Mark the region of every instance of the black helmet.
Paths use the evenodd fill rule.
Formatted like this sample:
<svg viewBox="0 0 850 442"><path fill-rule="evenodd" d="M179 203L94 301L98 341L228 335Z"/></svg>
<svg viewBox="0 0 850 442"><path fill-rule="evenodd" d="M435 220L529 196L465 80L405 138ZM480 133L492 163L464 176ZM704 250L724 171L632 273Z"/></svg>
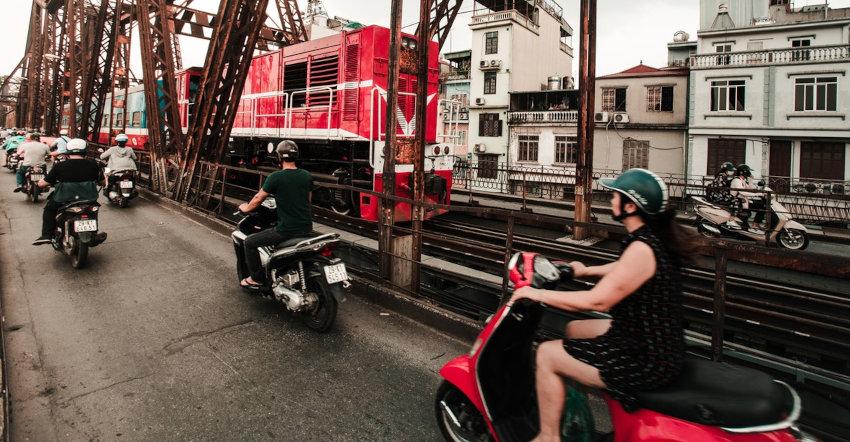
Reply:
<svg viewBox="0 0 850 442"><path fill-rule="evenodd" d="M734 164L728 161L721 164L717 173L719 175L730 175L735 172L736 172L736 168Z"/></svg>
<svg viewBox="0 0 850 442"><path fill-rule="evenodd" d="M283 162L292 162L298 159L299 154L299 150L297 145L294 141L288 140L283 140L277 144L275 151L277 155L279 160Z"/></svg>
<svg viewBox="0 0 850 442"><path fill-rule="evenodd" d="M739 164L736 169L736 173L738 176L751 177L752 173L751 169L748 165L744 164Z"/></svg>

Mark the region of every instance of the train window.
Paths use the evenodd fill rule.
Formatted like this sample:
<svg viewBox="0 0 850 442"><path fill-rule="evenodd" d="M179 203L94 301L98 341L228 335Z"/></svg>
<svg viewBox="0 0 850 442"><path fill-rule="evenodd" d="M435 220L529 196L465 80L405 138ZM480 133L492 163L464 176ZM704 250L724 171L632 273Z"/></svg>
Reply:
<svg viewBox="0 0 850 442"><path fill-rule="evenodd" d="M116 113L115 116L114 126L118 126L119 127L123 126L124 118L124 114L122 113Z"/></svg>
<svg viewBox="0 0 850 442"><path fill-rule="evenodd" d="M110 114L104 114L102 120L102 126L105 127L109 126L110 118Z"/></svg>
<svg viewBox="0 0 850 442"><path fill-rule="evenodd" d="M139 111L137 111L132 113L132 127L141 127L141 121L142 113Z"/></svg>
<svg viewBox="0 0 850 442"><path fill-rule="evenodd" d="M306 95L302 93L293 94L293 92L306 90L308 82L308 64L305 60L304 62L290 63L285 65L284 74L284 90L291 95L292 106L296 108L301 107L306 105Z"/></svg>

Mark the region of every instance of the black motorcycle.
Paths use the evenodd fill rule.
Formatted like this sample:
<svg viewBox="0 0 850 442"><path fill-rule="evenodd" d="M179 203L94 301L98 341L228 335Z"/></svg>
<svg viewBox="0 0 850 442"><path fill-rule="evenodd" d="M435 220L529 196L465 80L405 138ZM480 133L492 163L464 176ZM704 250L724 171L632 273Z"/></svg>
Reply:
<svg viewBox="0 0 850 442"><path fill-rule="evenodd" d="M11 152L7 152L7 166L12 172L16 172L20 164L21 160L20 156L19 156L15 150Z"/></svg>
<svg viewBox="0 0 850 442"><path fill-rule="evenodd" d="M59 209L56 219L57 226L52 239L52 247L70 258L73 268L78 269L84 266L88 258L89 248L99 245L105 238L98 239L98 215L100 204L96 201L77 201L63 206Z"/></svg>
<svg viewBox="0 0 850 442"><path fill-rule="evenodd" d="M285 308L299 316L309 328L321 332L329 330L335 319L339 303L344 302L346 290L350 285L345 264L339 259L334 257L333 248L339 241L339 234L313 234L291 239L271 247L262 247L259 253L265 270L267 284L259 288L246 290L275 300L283 304ZM245 240L247 236L265 229L274 227L276 223L275 202L268 198L256 211L246 214L238 211L234 216L243 216L232 235L236 256L238 279L242 280L250 275L244 258Z"/></svg>
<svg viewBox="0 0 850 442"><path fill-rule="evenodd" d="M130 200L138 196L138 192L136 189L136 172L131 170L124 170L110 173L107 177L107 185L104 190L104 194L110 202L122 208L127 207Z"/></svg>
<svg viewBox="0 0 850 442"><path fill-rule="evenodd" d="M40 180L44 179L46 170L46 165L38 165L36 166L32 166L28 168L24 175L23 190L29 200L35 203L37 203L42 192L42 190L37 184Z"/></svg>

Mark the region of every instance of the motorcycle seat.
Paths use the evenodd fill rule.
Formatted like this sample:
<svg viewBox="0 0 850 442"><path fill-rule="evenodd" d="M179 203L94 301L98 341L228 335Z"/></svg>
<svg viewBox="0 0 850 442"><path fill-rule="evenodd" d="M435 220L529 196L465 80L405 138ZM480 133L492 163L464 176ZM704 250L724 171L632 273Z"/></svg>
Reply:
<svg viewBox="0 0 850 442"><path fill-rule="evenodd" d="M685 363L680 377L672 383L660 389L638 393L637 398L641 407L695 423L721 427L729 430L768 426L787 427L799 414L799 399L790 387L775 381L768 375L757 370L704 360L688 359Z"/></svg>
<svg viewBox="0 0 850 442"><path fill-rule="evenodd" d="M281 242L276 245L275 248L278 251L282 251L294 247L300 243L307 241L313 240L317 240L321 238L328 240L339 238L337 234L323 234L316 232L312 232L312 233L295 237Z"/></svg>

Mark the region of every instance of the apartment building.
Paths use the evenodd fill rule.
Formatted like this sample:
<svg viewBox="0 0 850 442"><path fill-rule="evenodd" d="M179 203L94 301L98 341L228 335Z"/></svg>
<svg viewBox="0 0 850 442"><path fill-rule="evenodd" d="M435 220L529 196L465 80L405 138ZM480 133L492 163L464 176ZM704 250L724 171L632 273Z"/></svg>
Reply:
<svg viewBox="0 0 850 442"><path fill-rule="evenodd" d="M702 0L697 53L691 57L690 90L690 149L686 160L687 172L693 176L713 174L721 162L748 163L759 176L790 177L792 181L813 181L832 189L835 181L850 180L850 78L848 72L850 57L850 8L832 9L825 5L796 8L787 0ZM844 186L836 185L836 191L843 191Z"/></svg>
<svg viewBox="0 0 850 442"><path fill-rule="evenodd" d="M650 169L660 174L679 175L684 171L685 148L688 142L687 131L688 69L681 67L656 68L641 64L621 72L597 78L595 96L594 169L598 171L619 171L637 167Z"/></svg>
<svg viewBox="0 0 850 442"><path fill-rule="evenodd" d="M441 75L441 94L442 104L440 110L441 123L438 127L440 137L446 142L452 143L455 147L454 156L470 162L472 155L468 148L470 79L471 65L471 50L466 50L442 54Z"/></svg>
<svg viewBox="0 0 850 442"><path fill-rule="evenodd" d="M549 77L556 76L561 78L569 76L572 71L573 51L571 44L573 29L563 18L563 12L560 6L550 0L516 0L509 2L493 1L489 8L482 9L477 1L469 27L472 31L469 120L469 131L468 143L473 153L473 162L478 164L478 179L497 179L497 168L509 162L509 132L507 123L512 91L527 91L540 90Z"/></svg>

